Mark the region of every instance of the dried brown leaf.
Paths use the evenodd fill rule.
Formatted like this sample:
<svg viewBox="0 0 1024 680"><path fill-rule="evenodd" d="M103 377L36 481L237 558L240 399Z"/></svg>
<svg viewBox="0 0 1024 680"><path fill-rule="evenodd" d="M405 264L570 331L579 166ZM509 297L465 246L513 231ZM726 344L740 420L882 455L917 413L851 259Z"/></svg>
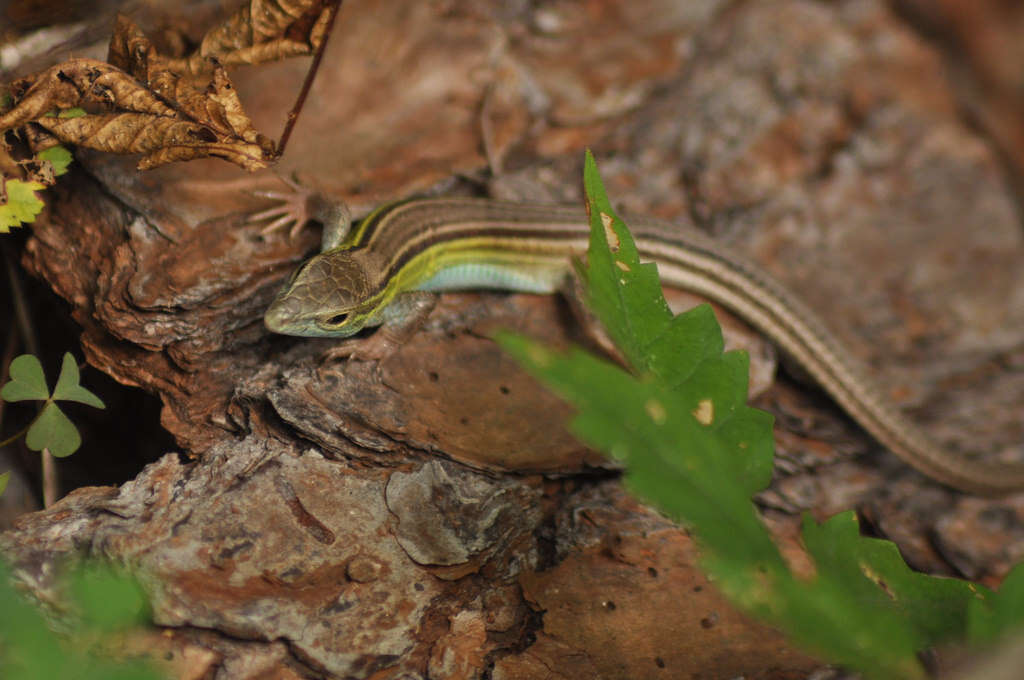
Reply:
<svg viewBox="0 0 1024 680"><path fill-rule="evenodd" d="M56 177L53 164L47 161L32 160L23 163L26 175L26 181L39 183L45 186L51 186L55 183Z"/></svg>
<svg viewBox="0 0 1024 680"><path fill-rule="evenodd" d="M258 154L261 150L258 146L233 143L214 143L199 146L175 145L167 146L141 159L137 165L139 170L148 170L171 162L192 160L205 157L216 157L233 163L249 171L256 171L267 167L268 163L265 156Z"/></svg>
<svg viewBox="0 0 1024 680"><path fill-rule="evenodd" d="M4 136L0 134L0 176L5 177L15 177L20 171L21 167L19 163L14 157L10 146Z"/></svg>
<svg viewBox="0 0 1024 680"><path fill-rule="evenodd" d="M209 70L208 59L214 58L224 65L252 64L283 59L288 57L311 55L323 41L331 12L336 3L331 0L251 0L248 4L205 35L197 51L185 59L171 61L172 67L181 72L200 73Z"/></svg>
<svg viewBox="0 0 1024 680"><path fill-rule="evenodd" d="M117 106L139 112L145 112L157 115L173 115L173 110L143 88L130 76L114 66L98 60L80 58L70 60L54 66L42 72L16 81L10 88L15 104L10 110L0 116L0 131L15 128L36 120L58 109L67 109L79 106Z"/></svg>
<svg viewBox="0 0 1024 680"><path fill-rule="evenodd" d="M61 140L50 132L36 125L27 125L21 128L22 136L28 148L38 152L43 150L60 144Z"/></svg>
<svg viewBox="0 0 1024 680"><path fill-rule="evenodd" d="M11 89L15 105L0 117L0 131L21 126L28 141L50 146L59 141L113 153L146 153L137 166L143 170L169 162L211 156L231 161L250 171L265 167L276 157L273 142L253 128L223 67L212 60L205 76L176 73L136 26L124 16L118 17L109 52L110 64L90 59L73 59L15 83ZM89 111L78 118L54 118L52 111L81 106Z"/></svg>
<svg viewBox="0 0 1024 680"><path fill-rule="evenodd" d="M177 102L197 91L203 91L206 80L201 80L190 74L181 74L179 68L172 67L168 59L160 56L153 44L127 16L118 14L108 51L108 61L113 65L129 73L160 97L166 101Z"/></svg>
<svg viewBox="0 0 1024 680"><path fill-rule="evenodd" d="M150 169L171 161L192 159L211 156L228 160L248 170L255 170L267 166L267 150L257 144L215 133L210 126L171 117L156 117L144 114L116 113L85 116L71 119L43 118L36 123L64 141L97 150L118 153L144 153L148 155L138 162L139 169Z"/></svg>
<svg viewBox="0 0 1024 680"><path fill-rule="evenodd" d="M219 106L228 130L240 138L252 143L259 143L262 136L253 127L251 122L245 113L237 93L228 76L226 70L219 64L214 71L211 86L207 93L209 100Z"/></svg>
<svg viewBox="0 0 1024 680"><path fill-rule="evenodd" d="M119 13L116 17L114 31L109 44L107 60L112 65L130 74L139 80L145 82L149 82L148 65L151 58L157 57L157 52L151 42L135 24L126 16Z"/></svg>
<svg viewBox="0 0 1024 680"><path fill-rule="evenodd" d="M6 138L0 134L0 179L5 180L18 180L29 183L39 184L48 187L54 184L57 176L64 172L58 172L53 163L49 158L33 154L23 140L15 140L15 145L9 144ZM6 196L0 196L0 207L6 202ZM48 145L54 146L56 143Z"/></svg>

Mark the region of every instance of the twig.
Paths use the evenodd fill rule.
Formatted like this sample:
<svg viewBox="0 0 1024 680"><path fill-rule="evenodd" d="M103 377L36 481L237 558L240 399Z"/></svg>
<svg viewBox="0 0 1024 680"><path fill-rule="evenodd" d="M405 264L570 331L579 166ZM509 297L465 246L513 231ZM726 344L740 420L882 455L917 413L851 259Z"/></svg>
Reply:
<svg viewBox="0 0 1024 680"><path fill-rule="evenodd" d="M323 39L315 55L308 71L301 90L292 109L287 116L286 125L282 133L277 152L278 156L282 156L295 124L309 92L327 46L334 22L343 0L329 0L327 7L333 6L326 25Z"/></svg>
<svg viewBox="0 0 1024 680"><path fill-rule="evenodd" d="M22 335L22 341L29 353L38 355L38 347L25 300L20 279L17 274L18 269L6 243L0 243L8 276L14 307L15 321Z"/></svg>
<svg viewBox="0 0 1024 680"><path fill-rule="evenodd" d="M8 438L0 442L0 447L5 446L15 441L27 433L34 421L15 434Z"/></svg>
<svg viewBox="0 0 1024 680"><path fill-rule="evenodd" d="M0 385L6 384L9 378L9 369L18 347L18 330L16 324L11 324L8 329L7 336L5 343L3 356L0 360ZM4 400L0 399L0 432L3 432ZM7 441L0 442L0 446L6 445Z"/></svg>
<svg viewBox="0 0 1024 680"><path fill-rule="evenodd" d="M492 100L494 96L494 88L492 84L485 89L479 117L481 136L484 153L492 177L499 177L502 173L501 162L496 145L494 127L491 117L492 109Z"/></svg>

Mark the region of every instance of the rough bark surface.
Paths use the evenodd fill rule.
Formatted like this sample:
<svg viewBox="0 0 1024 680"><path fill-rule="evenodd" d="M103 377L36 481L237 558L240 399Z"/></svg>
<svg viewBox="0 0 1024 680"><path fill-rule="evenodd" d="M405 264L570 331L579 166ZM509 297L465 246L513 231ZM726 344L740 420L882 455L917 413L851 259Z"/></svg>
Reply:
<svg viewBox="0 0 1024 680"><path fill-rule="evenodd" d="M25 516L0 541L19 576L44 600L53 597L55 566L77 555L98 555L140 567L154 600L155 624L170 632L151 641L176 659L181 677L252 678L374 677L515 678L803 677L818 664L730 608L700 574L690 538L621 491L614 466L563 433L568 410L523 374L486 336L495 327L510 327L559 344L582 340L564 304L551 297L467 293L446 295L422 332L384 363L320 361L332 342L269 336L261 313L289 273L318 244L318 234L264 238L243 216L261 205L246 190L282 187L271 175L250 178L207 161L136 175L128 162L93 157L62 187L28 245L23 264L70 302L89 362L124 383L160 395L165 425L180 446L121 487L81 488L47 511ZM593 147L612 197L626 209L694 223L721 237L799 291L914 415L949 445L996 458L1024 441L1024 234L996 152L961 120L939 54L879 0L726 2L602 2L526 5L381 1L345 3L309 105L282 165L361 207L426 190L479 191L492 170L491 193L543 200L578 200L581 150ZM996 582L1024 553L1024 496L986 502L939 488L880 449L818 394L783 378L756 400L777 415L777 480L760 498L768 524L792 553L800 513L857 509L918 568ZM240 73L237 85L259 128L273 128L289 105L306 63L293 61ZM769 355L739 326L734 341ZM754 370L771 373L771 357Z"/></svg>

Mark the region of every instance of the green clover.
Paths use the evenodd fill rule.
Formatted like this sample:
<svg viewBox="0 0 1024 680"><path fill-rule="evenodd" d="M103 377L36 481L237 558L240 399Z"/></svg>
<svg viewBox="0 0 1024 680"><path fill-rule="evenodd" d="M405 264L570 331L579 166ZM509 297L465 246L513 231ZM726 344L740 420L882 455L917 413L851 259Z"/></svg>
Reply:
<svg viewBox="0 0 1024 680"><path fill-rule="evenodd" d="M10 402L29 400L44 401L44 405L27 430L26 445L33 450L48 449L54 457L66 457L78 449L82 440L77 429L57 405L56 401L73 401L104 409L104 403L94 394L79 384L80 377L77 363L71 353L65 353L60 374L53 392L49 391L41 364L35 356L26 354L15 358L10 365L10 380L0 391L0 398Z"/></svg>

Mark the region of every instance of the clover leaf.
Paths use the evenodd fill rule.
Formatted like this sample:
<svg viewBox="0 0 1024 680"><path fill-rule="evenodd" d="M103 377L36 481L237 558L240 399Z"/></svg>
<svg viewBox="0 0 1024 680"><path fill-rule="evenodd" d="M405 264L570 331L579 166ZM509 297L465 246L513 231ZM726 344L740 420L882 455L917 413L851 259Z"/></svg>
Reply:
<svg viewBox="0 0 1024 680"><path fill-rule="evenodd" d="M81 437L77 429L58 406L56 401L73 401L104 409L103 401L90 391L79 384L80 375L76 361L70 353L65 353L60 374L53 392L49 391L41 364L34 355L22 355L14 359L10 366L10 380L0 391L0 398L10 402L32 400L45 402L37 416L28 429L25 442L31 450L48 449L54 457L66 457L78 449L81 443Z"/></svg>

